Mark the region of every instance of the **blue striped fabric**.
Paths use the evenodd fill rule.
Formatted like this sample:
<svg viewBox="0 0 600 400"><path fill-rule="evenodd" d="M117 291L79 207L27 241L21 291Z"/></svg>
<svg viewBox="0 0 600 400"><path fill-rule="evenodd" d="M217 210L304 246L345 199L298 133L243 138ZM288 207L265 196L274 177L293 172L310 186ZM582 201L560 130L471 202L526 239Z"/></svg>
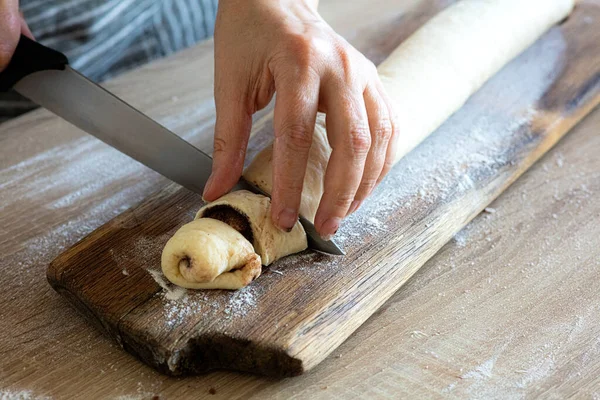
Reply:
<svg viewBox="0 0 600 400"><path fill-rule="evenodd" d="M217 8L217 0L20 0L20 6L26 20L36 39L45 45L65 53L69 59L72 66L93 80L102 81L135 67L165 56L212 36ZM0 122L23 113L36 107L27 100L12 91L11 93L0 93Z"/></svg>

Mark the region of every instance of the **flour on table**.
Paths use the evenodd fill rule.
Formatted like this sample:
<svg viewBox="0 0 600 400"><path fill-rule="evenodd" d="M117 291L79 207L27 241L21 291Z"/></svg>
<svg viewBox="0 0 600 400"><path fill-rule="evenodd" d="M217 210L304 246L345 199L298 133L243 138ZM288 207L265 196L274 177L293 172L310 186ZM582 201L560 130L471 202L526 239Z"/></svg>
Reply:
<svg viewBox="0 0 600 400"><path fill-rule="evenodd" d="M50 398L45 396L38 396L27 390L23 391L12 391L8 390L0 389L0 400L50 400Z"/></svg>
<svg viewBox="0 0 600 400"><path fill-rule="evenodd" d="M478 276L473 286L455 298L462 305L444 314L442 325L447 325L446 319L465 325L454 333L458 336L467 335L470 339L460 343L467 347L457 354L478 354L470 367L460 371L453 359L446 360L446 366L461 378L450 380L440 392L451 393L458 398L487 399L521 399L531 397L557 373L564 377L564 387L568 387L570 381L594 377L589 368L595 367L600 356L600 337L597 330L600 307L597 301L590 301L598 286L588 278L596 275L600 259L583 262L577 252L563 252L562 245L589 255L585 250L597 247L597 237L577 234L583 215L595 215L596 199L600 189L597 173L584 170L566 155L551 152L531 168L537 177L555 177L544 184L549 188L556 187L556 194L535 205L524 179L517 181L506 193L501 208L495 213L482 213L454 237L454 244L445 248L444 263L426 274L413 277L410 290L450 291L456 281L468 281ZM526 241L530 231L541 229L545 234L539 245L526 251L522 264L513 265L511 256L519 247L528 246ZM519 210L524 216L517 226L497 228L503 222L499 214ZM555 288L550 296L543 298L530 294L540 283ZM568 224L573 233L564 239L552 226ZM492 270L486 260L507 258L506 265ZM497 351L492 354L479 354L482 344L496 344ZM429 338L423 345L429 350L447 349ZM440 326L439 315L428 324L419 328L425 330ZM468 258L459 258L467 252L460 248L468 245L477 250ZM513 315L510 325L494 323L504 319L508 311ZM551 307L561 311L555 314L542 305L552 301ZM509 311L502 306L509 303L513 309ZM405 308L418 305L409 303L401 305ZM498 241L500 250L491 246ZM556 159L563 159L562 166L557 164ZM573 180L572 187L566 186ZM446 279L438 279L444 274Z"/></svg>

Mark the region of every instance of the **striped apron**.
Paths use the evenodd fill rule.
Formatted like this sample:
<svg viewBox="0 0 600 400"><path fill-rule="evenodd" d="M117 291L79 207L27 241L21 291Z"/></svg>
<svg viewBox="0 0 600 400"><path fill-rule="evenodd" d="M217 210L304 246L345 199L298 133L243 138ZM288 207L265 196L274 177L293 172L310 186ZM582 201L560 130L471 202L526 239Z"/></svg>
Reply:
<svg viewBox="0 0 600 400"><path fill-rule="evenodd" d="M95 81L102 81L155 59L163 57L212 36L217 7L217 0L20 0L21 9L36 40L47 46L63 52L69 59L71 66ZM35 108L33 104L14 92L0 93L0 122L21 114Z"/></svg>

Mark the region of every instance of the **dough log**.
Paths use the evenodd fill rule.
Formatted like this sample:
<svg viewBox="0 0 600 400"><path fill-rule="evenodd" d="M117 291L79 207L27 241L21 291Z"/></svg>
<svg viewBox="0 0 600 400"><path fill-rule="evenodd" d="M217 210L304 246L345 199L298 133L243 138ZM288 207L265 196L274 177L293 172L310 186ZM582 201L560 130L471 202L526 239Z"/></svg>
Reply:
<svg viewBox="0 0 600 400"><path fill-rule="evenodd" d="M552 26L568 16L574 6L574 0L462 0L449 7L433 18L398 47L378 68L380 78L395 107L398 118L400 139L395 161L399 160L434 131L466 102L470 96L505 65L528 47ZM167 244L163 252L162 265L164 274L172 282L183 287L237 289L248 284L260 274L261 263L267 265L280 258L306 248L306 236L299 222L289 234L279 231L270 219L270 200L264 196L243 192L233 192L202 208L194 221L182 227ZM328 143L324 115L318 115L304 183L300 213L313 222L323 191L324 176L331 149ZM272 144L257 155L244 174L245 178L267 192L272 193ZM260 130L263 125L273 120L271 114L256 124L254 131Z"/></svg>

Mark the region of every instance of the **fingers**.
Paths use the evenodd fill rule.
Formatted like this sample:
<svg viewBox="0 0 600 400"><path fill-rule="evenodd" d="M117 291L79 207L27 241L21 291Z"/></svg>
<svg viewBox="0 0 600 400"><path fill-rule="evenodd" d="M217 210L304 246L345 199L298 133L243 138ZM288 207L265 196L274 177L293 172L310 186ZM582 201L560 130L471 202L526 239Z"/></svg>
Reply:
<svg viewBox="0 0 600 400"><path fill-rule="evenodd" d="M386 156L388 152L388 146L393 131L392 122L389 109L382 96L374 85L368 85L365 91L364 96L366 111L368 115L369 127L371 138L371 146L366 161L364 171L360 185L357 191L353 202L347 214L354 212L371 193L382 177L382 172L386 163Z"/></svg>
<svg viewBox="0 0 600 400"><path fill-rule="evenodd" d="M342 220L347 214L354 200L358 188L361 182L366 161L371 145L368 116L361 91L344 89L337 88L327 89L326 98L328 112L327 117L327 130L332 152L325 175L324 192L315 219L315 226L320 235L325 239L331 238L336 232Z"/></svg>
<svg viewBox="0 0 600 400"><path fill-rule="evenodd" d="M272 219L280 229L290 231L298 219L298 212L300 205L304 178L316 119L319 97L319 78L316 74L310 72L295 76L284 75L276 77L275 82L277 93L274 114L274 128L275 132L273 166Z"/></svg>
<svg viewBox="0 0 600 400"><path fill-rule="evenodd" d="M394 165L396 161L400 138L399 126L397 116L394 111L392 103L387 96L383 87L380 87L379 92L386 103L391 124L391 136L389 139L387 146L384 164L380 175L376 183L376 187L388 173Z"/></svg>
<svg viewBox="0 0 600 400"><path fill-rule="evenodd" d="M22 34L33 40L35 40L35 38L33 34L27 24L23 14L24 13L20 12L21 20L21 34Z"/></svg>
<svg viewBox="0 0 600 400"><path fill-rule="evenodd" d="M205 187L203 197L208 201L213 201L225 194L236 184L241 176L252 122L251 114L247 108L244 94L230 86L222 87L216 84L215 97L217 118L215 127L213 161L212 173Z"/></svg>
<svg viewBox="0 0 600 400"><path fill-rule="evenodd" d="M21 30L21 19L18 8L18 0L0 0L0 71L4 70L10 61L18 43Z"/></svg>

